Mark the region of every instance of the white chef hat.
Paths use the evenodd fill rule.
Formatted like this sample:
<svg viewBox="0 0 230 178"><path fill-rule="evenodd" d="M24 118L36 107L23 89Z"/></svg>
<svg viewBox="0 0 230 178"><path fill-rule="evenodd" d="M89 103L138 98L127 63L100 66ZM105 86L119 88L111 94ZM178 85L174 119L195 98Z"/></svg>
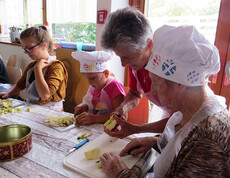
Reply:
<svg viewBox="0 0 230 178"><path fill-rule="evenodd" d="M109 71L109 63L108 61L112 59L114 55L114 52L110 51L97 51L89 52L79 51L75 51L77 52L72 52L72 57L80 62L80 72L83 73L89 73L102 72L106 70L107 68Z"/></svg>
<svg viewBox="0 0 230 178"><path fill-rule="evenodd" d="M180 26L176 27L165 25L158 29L154 32L153 41L153 52L146 67L146 69L154 74L171 81L182 84L188 86L200 86L206 84L207 80L210 75L218 73L220 69L220 59L218 49L204 38L202 34L197 31L194 26Z"/></svg>

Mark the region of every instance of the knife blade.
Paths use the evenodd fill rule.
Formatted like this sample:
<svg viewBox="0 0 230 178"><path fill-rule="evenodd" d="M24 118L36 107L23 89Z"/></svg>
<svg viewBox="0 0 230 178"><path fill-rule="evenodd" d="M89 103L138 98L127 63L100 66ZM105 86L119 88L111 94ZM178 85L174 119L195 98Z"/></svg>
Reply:
<svg viewBox="0 0 230 178"><path fill-rule="evenodd" d="M85 144L90 141L89 138L87 138L85 139L79 143L77 144L71 149L67 152L66 156L67 156L78 149L79 148Z"/></svg>

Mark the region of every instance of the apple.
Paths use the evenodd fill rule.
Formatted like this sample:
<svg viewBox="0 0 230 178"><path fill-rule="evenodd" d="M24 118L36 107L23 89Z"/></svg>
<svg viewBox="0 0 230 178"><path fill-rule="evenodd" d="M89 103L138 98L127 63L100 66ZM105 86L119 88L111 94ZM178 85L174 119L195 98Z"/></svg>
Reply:
<svg viewBox="0 0 230 178"><path fill-rule="evenodd" d="M87 160L90 160L98 158L100 154L100 148L98 147L96 147L92 149L85 152L84 153Z"/></svg>
<svg viewBox="0 0 230 178"><path fill-rule="evenodd" d="M117 122L114 118L115 115L112 115L110 118L104 125L106 128L106 129L112 131L110 130L114 129L117 123Z"/></svg>
<svg viewBox="0 0 230 178"><path fill-rule="evenodd" d="M98 169L101 169L102 168L101 163L101 162L100 160L97 166L98 166Z"/></svg>

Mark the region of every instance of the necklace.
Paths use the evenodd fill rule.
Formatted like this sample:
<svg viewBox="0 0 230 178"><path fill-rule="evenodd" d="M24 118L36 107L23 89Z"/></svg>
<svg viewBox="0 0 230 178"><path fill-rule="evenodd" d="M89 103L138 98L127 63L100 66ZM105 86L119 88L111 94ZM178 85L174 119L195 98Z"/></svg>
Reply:
<svg viewBox="0 0 230 178"><path fill-rule="evenodd" d="M144 85L147 79L148 79L149 73L148 73L144 75L144 80L143 78Z"/></svg>

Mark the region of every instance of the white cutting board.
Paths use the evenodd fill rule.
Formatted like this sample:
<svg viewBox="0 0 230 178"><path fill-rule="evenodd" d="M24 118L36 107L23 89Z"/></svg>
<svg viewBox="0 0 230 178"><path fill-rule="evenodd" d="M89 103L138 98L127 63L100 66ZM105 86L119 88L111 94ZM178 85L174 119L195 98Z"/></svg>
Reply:
<svg viewBox="0 0 230 178"><path fill-rule="evenodd" d="M127 144L130 142L130 139L116 139L112 138L113 142L109 141L112 139L111 138L108 134L103 133L92 141L89 142L85 145L77 150L66 157L65 158L63 162L65 166L66 166L88 177L97 178L106 178L105 174L102 170L97 168L97 163L95 163L95 162L100 159L91 160L87 160L85 157L84 152L96 147L100 147L101 151L101 155L102 154L106 152L111 152L120 153L120 152L125 146ZM126 164L130 169L137 161L140 157L140 156L135 157L130 155L121 158Z"/></svg>

